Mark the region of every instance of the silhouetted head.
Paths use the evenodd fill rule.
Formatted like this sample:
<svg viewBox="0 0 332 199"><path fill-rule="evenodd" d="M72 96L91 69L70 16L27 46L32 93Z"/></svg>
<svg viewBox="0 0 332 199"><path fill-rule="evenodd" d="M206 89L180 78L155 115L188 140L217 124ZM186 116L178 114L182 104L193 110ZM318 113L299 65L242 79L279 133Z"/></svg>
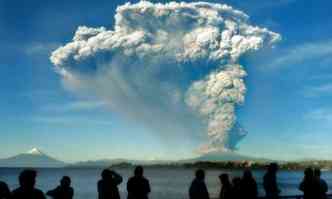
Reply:
<svg viewBox="0 0 332 199"><path fill-rule="evenodd" d="M268 166L268 172L271 173L276 173L278 171L279 167L277 163L270 163Z"/></svg>
<svg viewBox="0 0 332 199"><path fill-rule="evenodd" d="M104 169L101 174L102 179L104 180L108 180L112 178L112 172L108 169Z"/></svg>
<svg viewBox="0 0 332 199"><path fill-rule="evenodd" d="M243 179L252 179L253 177L252 173L250 169L245 169L243 175Z"/></svg>
<svg viewBox="0 0 332 199"><path fill-rule="evenodd" d="M315 168L314 171L314 176L316 177L320 177L321 176L321 172L320 168Z"/></svg>
<svg viewBox="0 0 332 199"><path fill-rule="evenodd" d="M313 169L311 168L306 168L304 172L305 177L308 178L312 178L314 176Z"/></svg>
<svg viewBox="0 0 332 199"><path fill-rule="evenodd" d="M9 198L10 195L10 191L7 184L4 182L0 181L0 197L3 196L5 198Z"/></svg>
<svg viewBox="0 0 332 199"><path fill-rule="evenodd" d="M27 189L33 189L35 185L36 181L37 172L34 170L32 170L28 169L30 170L25 170L20 173L19 178L19 182L21 187Z"/></svg>
<svg viewBox="0 0 332 199"><path fill-rule="evenodd" d="M71 180L69 176L63 176L60 182L61 186L64 187L70 187L71 183Z"/></svg>
<svg viewBox="0 0 332 199"><path fill-rule="evenodd" d="M197 171L196 169L196 174L195 174L197 179L200 180L204 180L205 176L205 173L203 169L198 169Z"/></svg>
<svg viewBox="0 0 332 199"><path fill-rule="evenodd" d="M142 177L144 172L144 170L142 166L137 166L134 171L134 175L137 177Z"/></svg>
<svg viewBox="0 0 332 199"><path fill-rule="evenodd" d="M229 175L225 173L224 173L219 176L220 182L224 185L229 185L230 183L229 179Z"/></svg>

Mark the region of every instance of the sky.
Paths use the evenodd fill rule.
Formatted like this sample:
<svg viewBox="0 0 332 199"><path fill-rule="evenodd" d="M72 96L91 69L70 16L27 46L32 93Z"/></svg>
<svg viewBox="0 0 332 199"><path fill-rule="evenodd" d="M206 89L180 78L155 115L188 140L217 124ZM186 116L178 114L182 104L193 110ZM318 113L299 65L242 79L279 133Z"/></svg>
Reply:
<svg viewBox="0 0 332 199"><path fill-rule="evenodd" d="M11 156L36 147L55 157L68 162L109 158L154 159L179 159L195 156L195 150L200 143L185 135L179 135L176 139L154 133L143 122L128 119L124 114L112 110L104 100L90 93L74 92L56 71L49 58L53 51L71 41L78 26L98 27L102 26L113 30L115 9L128 1L44 1L38 0L34 1L0 0L0 108L0 158ZM261 1L257 0L247 1L238 0L216 1L210 2L227 4L246 13L250 18L250 23L266 28L281 35L282 40L271 48L264 48L241 58L240 62L245 68L248 75L244 78L247 89L244 103L236 108L237 119L248 133L237 146L237 152L248 155L273 159L288 160L313 158L318 159L332 159L332 146L329 142L332 138L332 36L332 15L330 11L332 2L321 0L315 2L307 0L271 0Z"/></svg>

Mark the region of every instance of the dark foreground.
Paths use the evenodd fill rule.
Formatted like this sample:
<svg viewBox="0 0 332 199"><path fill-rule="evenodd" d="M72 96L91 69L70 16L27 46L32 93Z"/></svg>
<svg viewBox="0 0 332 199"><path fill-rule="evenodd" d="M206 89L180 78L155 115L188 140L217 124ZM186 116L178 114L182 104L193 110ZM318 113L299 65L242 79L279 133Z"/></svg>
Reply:
<svg viewBox="0 0 332 199"><path fill-rule="evenodd" d="M72 181L72 186L75 190L74 198L79 199L92 199L97 198L97 183L100 178L101 169L96 169L63 168L59 169L38 169L37 187L45 192L56 187L58 184L62 176L67 175L71 177ZM188 198L188 190L196 169L187 168L189 169L181 168L177 169L171 168L147 168L145 171L145 176L150 179L151 188L150 199L183 199ZM290 195L293 197L281 197L284 198L291 198L296 199L298 194L299 195L303 194L297 189L303 177L303 171L278 171L278 182L282 196ZM218 177L222 172L226 172L230 174L230 177L238 176L242 176L242 170L228 170L210 169L206 171L206 181L209 193L212 198L217 198L220 190L220 183ZM16 168L7 169L3 168L0 168L0 181L6 181L11 189L17 188L18 184L17 179L18 175L22 169ZM123 182L119 187L121 198L127 198L126 187L126 183L129 177L133 174L133 170L129 168L122 168L116 170L123 176ZM258 192L259 196L263 196L262 180L265 170L254 170L253 173L258 185ZM332 185L332 172L328 171L322 172L322 176L327 182L330 188Z"/></svg>

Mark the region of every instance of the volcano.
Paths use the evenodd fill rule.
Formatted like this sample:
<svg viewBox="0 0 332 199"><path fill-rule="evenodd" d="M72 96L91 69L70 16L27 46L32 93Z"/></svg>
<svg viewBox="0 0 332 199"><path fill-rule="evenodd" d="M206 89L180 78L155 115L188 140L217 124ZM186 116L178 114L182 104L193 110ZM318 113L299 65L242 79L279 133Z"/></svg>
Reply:
<svg viewBox="0 0 332 199"><path fill-rule="evenodd" d="M27 152L16 155L8 158L2 159L0 159L0 167L16 167L43 168L53 168L64 167L66 164L62 161L56 159L52 157L47 155L37 148L33 148Z"/></svg>

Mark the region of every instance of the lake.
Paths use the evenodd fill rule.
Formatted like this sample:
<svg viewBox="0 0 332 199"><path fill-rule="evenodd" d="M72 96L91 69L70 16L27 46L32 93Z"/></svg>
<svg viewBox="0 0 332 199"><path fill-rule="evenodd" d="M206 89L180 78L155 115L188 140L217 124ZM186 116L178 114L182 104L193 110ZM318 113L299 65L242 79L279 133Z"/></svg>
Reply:
<svg viewBox="0 0 332 199"><path fill-rule="evenodd" d="M82 169L62 168L60 169L38 169L37 187L45 192L56 187L59 183L60 178L64 175L69 175L72 179L72 185L75 190L75 199L97 199L97 182L100 178L101 169ZM188 198L187 195L188 189L194 175L194 169L188 169L164 168L160 169L156 168L147 168L145 171L145 176L149 179L152 190L150 195L150 199L183 199ZM298 185L302 179L303 175L302 171L280 171L278 175L279 185L282 190L282 195L297 194L301 194L297 189ZM223 172L227 172L232 176L241 176L242 171L236 170L232 171L212 170L206 170L206 181L211 196L215 198L218 194L220 188L220 184L217 177ZM17 178L19 173L22 169L12 168L0 168L0 180L7 182L11 189L17 188L18 184ZM121 169L117 169L117 172L123 176L124 181L120 186L121 198L126 198L126 183L128 179L133 173L132 169L126 168ZM259 192L261 196L263 194L262 185L262 178L264 171L257 170L253 172L259 186ZM330 186L332 185L332 172L323 172L322 177L327 181Z"/></svg>

